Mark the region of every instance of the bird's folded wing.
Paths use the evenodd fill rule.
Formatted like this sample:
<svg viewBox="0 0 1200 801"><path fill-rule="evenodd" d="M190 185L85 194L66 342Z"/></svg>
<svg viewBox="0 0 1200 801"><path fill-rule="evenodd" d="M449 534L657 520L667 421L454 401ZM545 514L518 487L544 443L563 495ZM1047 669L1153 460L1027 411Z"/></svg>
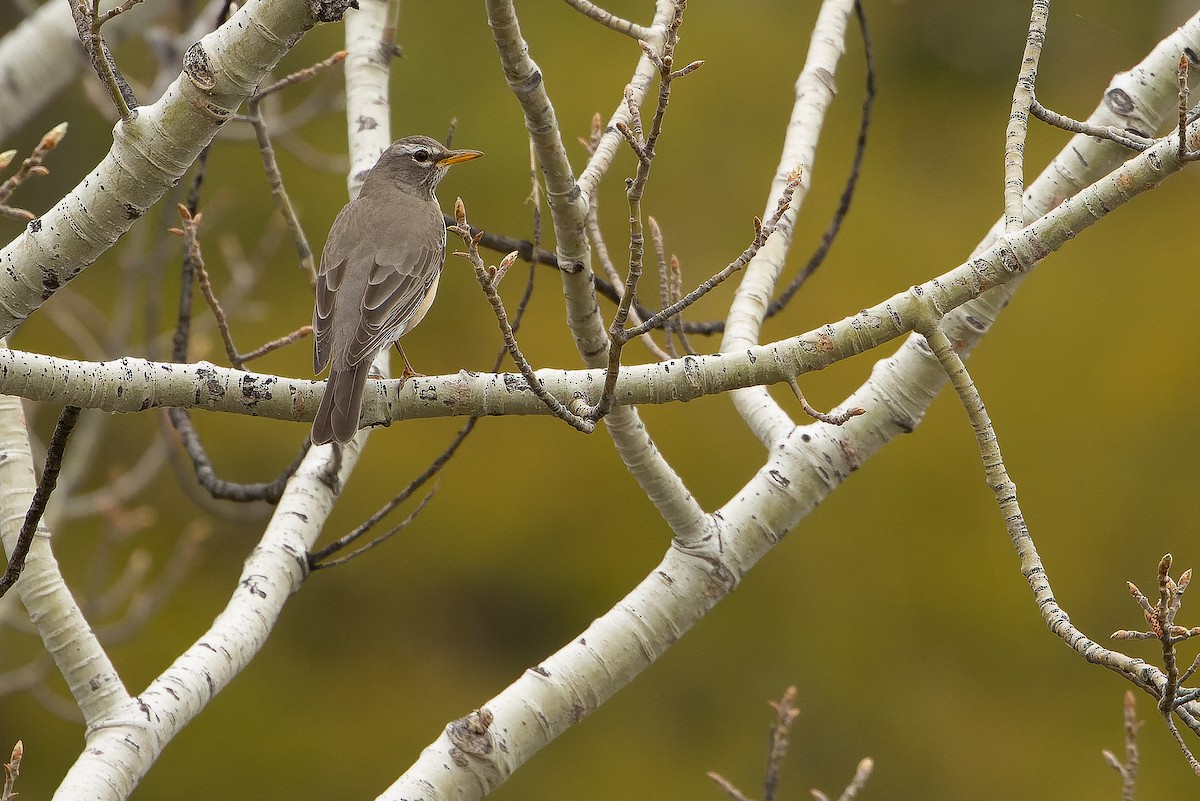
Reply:
<svg viewBox="0 0 1200 801"><path fill-rule="evenodd" d="M373 265L362 300L362 317L347 355L347 362L353 364L372 356L408 330L407 323L424 301L439 273L443 255L440 248L425 247L408 251L396 263Z"/></svg>

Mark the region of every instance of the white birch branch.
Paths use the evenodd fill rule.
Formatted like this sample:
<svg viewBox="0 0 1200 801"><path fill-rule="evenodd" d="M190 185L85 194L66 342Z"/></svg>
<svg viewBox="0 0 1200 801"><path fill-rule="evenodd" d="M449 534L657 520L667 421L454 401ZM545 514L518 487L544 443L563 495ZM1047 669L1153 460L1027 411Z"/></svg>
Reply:
<svg viewBox="0 0 1200 801"><path fill-rule="evenodd" d="M947 380L944 371L930 353L922 337L912 335L893 356L876 363L871 378L844 401L842 405L868 408L868 416L852 421L838 432L820 424L805 427L811 441L824 440L823 447L842 448L862 463L897 435L914 430L931 402ZM1180 52L1200 49L1200 12L1163 40L1135 67L1114 77L1088 122L1093 125L1153 135L1177 109L1178 89L1176 74ZM1107 140L1080 135L1074 136L1025 192L1025 219L1035 219L1080 192L1086 185L1121 165L1129 156L1129 151ZM964 359L986 333L1019 287L1023 275L948 313L941 325ZM1005 230L1002 218L995 223L972 255L986 251Z"/></svg>
<svg viewBox="0 0 1200 801"><path fill-rule="evenodd" d="M323 461L308 457L288 483L276 511L258 544L247 559L231 598L211 627L122 712L93 723L88 732L87 746L54 795L58 801L90 799L97 801L121 801L128 797L168 744L224 687L248 665L266 641L290 595L300 587L307 574L307 551L319 534L335 500ZM352 448L347 447L345 461L353 462ZM341 477L343 482L350 465L345 463Z"/></svg>
<svg viewBox="0 0 1200 801"><path fill-rule="evenodd" d="M487 0L485 4L489 23L508 85L521 107L527 130L546 184L546 195L551 213L556 243L556 254L560 265L571 265L561 271L564 295L567 303L567 320L579 351L589 366L600 366L606 359L608 339L593 288L593 273L586 235L587 204L567 156L552 103L549 97L543 73L530 56L528 44L524 39L511 0Z"/></svg>
<svg viewBox="0 0 1200 801"><path fill-rule="evenodd" d="M289 481L258 546L247 560L237 587L226 607L207 632L141 694L131 714L98 722L89 731L87 747L60 787L55 799L97 798L125 800L169 743L257 654L267 640L288 598L300 587L308 572L307 553L315 542L357 460L367 436L363 433L341 450L340 472L334 481L330 478L332 447L312 448ZM350 144L353 165L348 186L352 197L358 190L363 175L390 141L387 108L388 58L381 49L381 32L386 16L386 2L360 0L363 10L347 20L347 110L350 120L361 121L371 115L380 117L371 125L351 125ZM385 351L375 365L386 371L388 358ZM104 788L105 795L99 795L94 788Z"/></svg>
<svg viewBox="0 0 1200 801"><path fill-rule="evenodd" d="M607 364L610 341L596 298L591 257L586 234L589 196L575 178L564 148L560 130L542 73L528 53L511 0L489 0L486 5L493 35L509 87L521 105L530 139L543 174L555 233L559 263L575 266L560 273L567 307L567 322L583 360L591 368ZM605 425L626 467L675 533L694 532L705 517L701 508L650 437L636 410L626 403L610 412ZM658 49L665 40L665 26L675 14L672 0L659 0L651 29ZM639 103L646 96L655 68L644 54L638 58L636 99ZM602 173L599 146L589 166L596 165L591 180L598 180ZM603 382L588 396L594 401L599 398ZM621 137L610 129L614 147Z"/></svg>
<svg viewBox="0 0 1200 801"><path fill-rule="evenodd" d="M121 711L128 711L130 698L115 668L83 615L63 577L53 553L49 528L43 520L34 538L21 576L14 586L49 655L53 658L88 726ZM0 532L6 553L12 552L37 485L26 423L20 400L10 396L0 396Z"/></svg>
<svg viewBox="0 0 1200 801"><path fill-rule="evenodd" d="M594 194L599 183L610 167L619 149L626 146L624 138L616 128L618 122L628 125L632 122L627 101L621 96L585 168L580 175L578 182L585 196L589 199ZM640 109L658 73L656 66L643 54L639 58L628 84L632 91L635 105ZM674 14L673 0L656 0L656 9L652 23L645 31L644 41L656 52L661 52L665 39L665 27Z"/></svg>
<svg viewBox="0 0 1200 801"><path fill-rule="evenodd" d="M854 0L826 0L822 5L811 36L807 58L795 85L795 99L780 158L767 200L764 220L775 209L791 171L800 166L801 182L794 195L792 203L776 228L776 233L747 265L728 313L721 351L735 351L757 343L763 321L784 266L791 243L794 224L811 183L816 148L828 110L836 94L834 76L845 47L848 23L854 7ZM732 393L734 404L744 421L763 444L772 447L795 426L794 421L762 386Z"/></svg>

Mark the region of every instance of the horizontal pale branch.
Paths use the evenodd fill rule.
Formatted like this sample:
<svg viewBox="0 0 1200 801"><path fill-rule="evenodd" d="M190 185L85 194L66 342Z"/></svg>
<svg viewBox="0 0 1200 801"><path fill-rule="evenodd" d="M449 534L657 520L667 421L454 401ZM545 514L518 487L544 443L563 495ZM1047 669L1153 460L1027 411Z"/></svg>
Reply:
<svg viewBox="0 0 1200 801"><path fill-rule="evenodd" d="M1026 271L1097 220L1180 169L1176 144L1167 138L1062 204L1023 230L1003 237L976 257L940 276L844 319L799 336L723 354L699 356L622 368L617 384L617 404L655 404L687 400L744 387L776 383L822 368L912 331L930 308L941 315ZM16 351L0 351L0 393L115 412L134 412L156 407L177 406L301 421L311 421L323 383L241 371L206 364L182 365L128 358L110 362L81 362ZM370 425L411 418L465 415L546 414L547 410L519 375L461 372L456 375L375 382L379 391L364 402L364 423ZM582 392L593 402L603 387L603 370L538 370L539 379L554 396L567 403ZM1194 141L1199 122L1190 129Z"/></svg>

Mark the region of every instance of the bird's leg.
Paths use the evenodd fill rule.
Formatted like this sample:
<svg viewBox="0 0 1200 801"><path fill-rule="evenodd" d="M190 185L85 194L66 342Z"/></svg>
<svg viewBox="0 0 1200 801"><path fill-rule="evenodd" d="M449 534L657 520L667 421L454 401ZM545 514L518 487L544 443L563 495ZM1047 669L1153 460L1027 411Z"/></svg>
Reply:
<svg viewBox="0 0 1200 801"><path fill-rule="evenodd" d="M420 373L414 370L409 361L398 339L394 344L396 349L403 361L404 365L404 369L401 376L401 381L405 381L413 377L424 377L425 374Z"/></svg>

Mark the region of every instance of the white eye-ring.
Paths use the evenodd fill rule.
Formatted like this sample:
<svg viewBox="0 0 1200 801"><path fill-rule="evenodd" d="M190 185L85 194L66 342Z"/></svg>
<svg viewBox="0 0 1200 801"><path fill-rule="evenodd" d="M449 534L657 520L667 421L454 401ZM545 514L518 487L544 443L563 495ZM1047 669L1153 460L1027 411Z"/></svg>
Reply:
<svg viewBox="0 0 1200 801"><path fill-rule="evenodd" d="M426 163L431 160L432 154L427 148L422 147L415 150L412 154L412 159L418 163Z"/></svg>

